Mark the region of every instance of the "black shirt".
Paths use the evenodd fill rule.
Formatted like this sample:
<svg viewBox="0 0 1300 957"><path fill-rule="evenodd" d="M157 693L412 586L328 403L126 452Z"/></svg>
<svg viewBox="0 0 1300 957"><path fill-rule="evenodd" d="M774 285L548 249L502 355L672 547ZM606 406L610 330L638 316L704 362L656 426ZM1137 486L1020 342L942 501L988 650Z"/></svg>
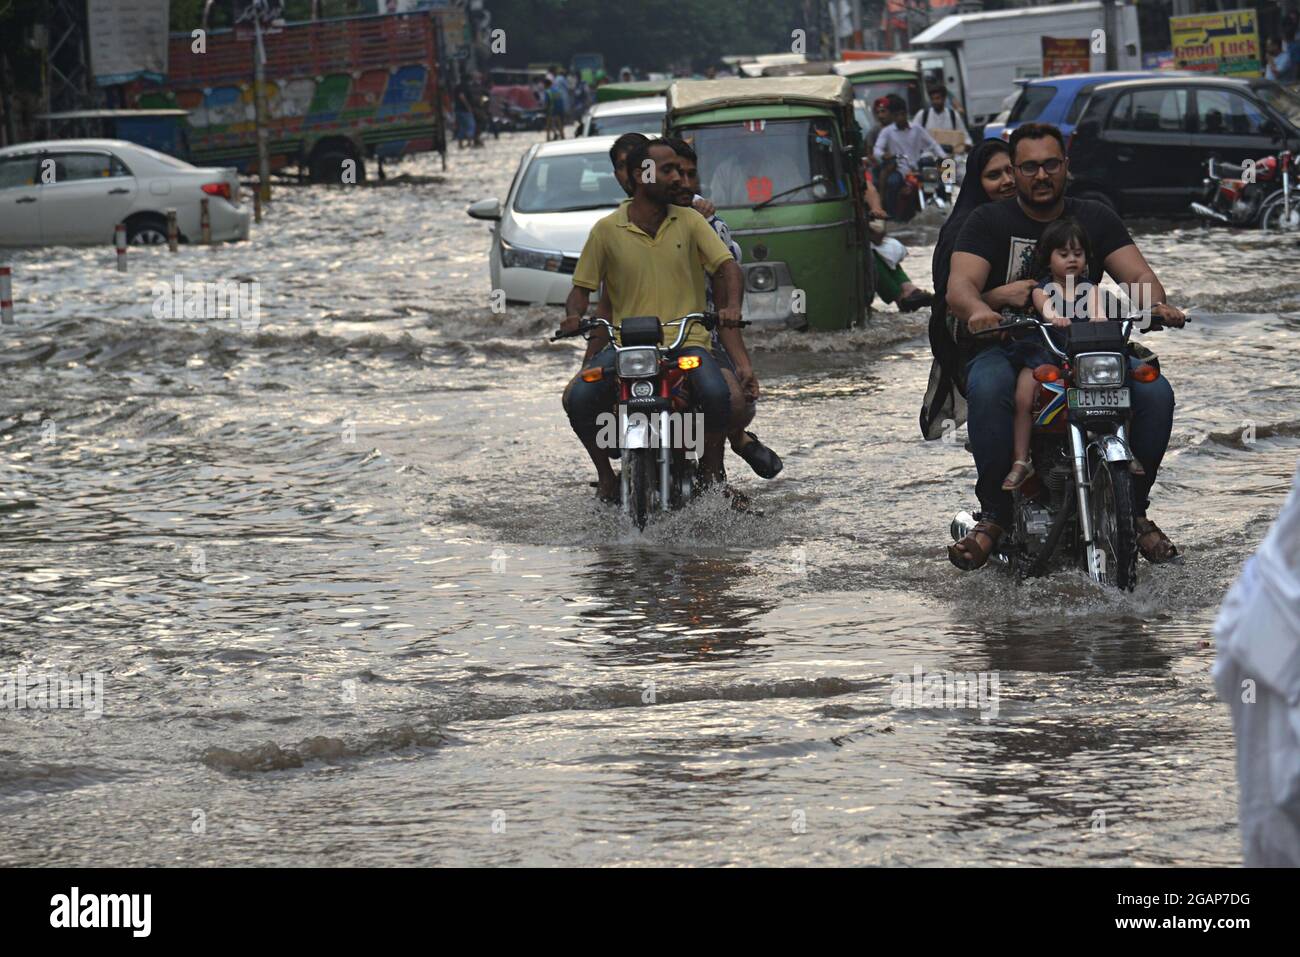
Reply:
<svg viewBox="0 0 1300 957"><path fill-rule="evenodd" d="M989 262L990 270L983 292L1022 279L1039 278L1029 275L1037 242L1048 223L1031 219L1021 210L1016 196L1005 200L982 205L970 214L959 235L953 251L973 254ZM1101 282L1105 259L1117 250L1134 243L1122 221L1109 207L1099 202L1067 198L1062 215L1076 218L1087 234L1093 253L1088 265L1089 278L1095 283Z"/></svg>

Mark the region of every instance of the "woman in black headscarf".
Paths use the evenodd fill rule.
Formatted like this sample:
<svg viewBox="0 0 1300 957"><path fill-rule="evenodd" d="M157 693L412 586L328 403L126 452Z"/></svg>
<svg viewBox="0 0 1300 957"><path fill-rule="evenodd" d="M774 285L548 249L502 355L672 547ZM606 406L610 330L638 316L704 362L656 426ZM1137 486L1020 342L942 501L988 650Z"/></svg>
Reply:
<svg viewBox="0 0 1300 957"><path fill-rule="evenodd" d="M960 232L971 212L984 203L1011 198L1016 193L1009 146L1000 139L988 139L980 143L968 157L965 177L956 202L939 235L932 262L935 293L929 329L929 335L934 361L919 421L925 439L936 439L965 421L964 377L966 356L953 336L947 312L945 295L951 257ZM1023 305L1034 283L1027 280L995 288L984 295L985 301L994 309Z"/></svg>

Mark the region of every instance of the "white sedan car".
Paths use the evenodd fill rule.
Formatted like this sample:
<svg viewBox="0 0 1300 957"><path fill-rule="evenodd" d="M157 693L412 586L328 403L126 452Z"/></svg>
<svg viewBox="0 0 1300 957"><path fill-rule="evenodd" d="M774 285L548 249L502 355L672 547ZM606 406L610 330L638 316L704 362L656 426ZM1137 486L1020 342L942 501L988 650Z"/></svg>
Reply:
<svg viewBox="0 0 1300 957"><path fill-rule="evenodd" d="M181 240L196 242L201 238L200 200L207 197L212 241L247 240L251 212L240 204L240 184L234 168L201 168L143 146L120 140L89 139L36 142L0 149L0 246L112 244L117 223L126 224L129 244L158 244L167 242L167 210L175 208Z"/></svg>
<svg viewBox="0 0 1300 957"><path fill-rule="evenodd" d="M598 220L613 211L626 196L614 176L608 153L617 136L605 136L537 143L524 155L504 204L496 197L480 200L466 210L471 217L493 222L490 256L490 276L493 289L504 290L507 302L515 304L563 304L572 286L572 275L591 228Z"/></svg>
<svg viewBox="0 0 1300 957"><path fill-rule="evenodd" d="M648 134L661 134L667 109L666 97L639 97L594 104L588 109L581 119L574 135L578 136L619 135L631 132L639 132Z"/></svg>

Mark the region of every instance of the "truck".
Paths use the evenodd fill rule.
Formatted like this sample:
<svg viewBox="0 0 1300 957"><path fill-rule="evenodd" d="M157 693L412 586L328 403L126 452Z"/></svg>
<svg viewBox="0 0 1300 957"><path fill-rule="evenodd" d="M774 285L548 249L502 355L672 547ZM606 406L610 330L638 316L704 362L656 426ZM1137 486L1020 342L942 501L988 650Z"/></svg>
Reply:
<svg viewBox="0 0 1300 957"><path fill-rule="evenodd" d="M964 108L969 126L977 132L997 116L1007 96L1016 89L1015 81L1042 76L1043 37L1089 40L1089 71L1120 70L1142 70L1142 55L1136 6L1097 0L1090 2L1009 9L947 16L912 38L908 55L918 59L927 90L942 84Z"/></svg>
<svg viewBox="0 0 1300 957"><path fill-rule="evenodd" d="M437 22L428 11L285 23L281 29L264 34L268 148L271 171L295 167L316 182L339 183L350 159L357 183L366 179L366 160L382 161L424 151L446 152L446 137L439 95ZM255 169L257 152L254 99L254 41L242 30L209 30L202 52L189 32L170 37L168 74L162 84L139 79L125 88L127 105L142 110L179 109L187 111L185 137L189 154L181 157L198 165L235 167L246 173Z"/></svg>

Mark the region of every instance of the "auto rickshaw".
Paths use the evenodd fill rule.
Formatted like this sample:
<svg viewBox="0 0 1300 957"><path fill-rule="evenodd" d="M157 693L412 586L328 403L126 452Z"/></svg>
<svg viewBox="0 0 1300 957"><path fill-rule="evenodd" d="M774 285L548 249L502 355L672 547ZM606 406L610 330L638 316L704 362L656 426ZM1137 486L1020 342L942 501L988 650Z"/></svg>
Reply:
<svg viewBox="0 0 1300 957"><path fill-rule="evenodd" d="M829 330L849 328L868 319L874 291L874 274L860 166L861 141L854 116L852 85L838 75L678 81L669 88L665 130L691 143L698 155L702 194L713 202L742 249L745 284L744 318L759 326Z"/></svg>
<svg viewBox="0 0 1300 957"><path fill-rule="evenodd" d="M625 99L640 98L656 96L663 96L673 80L656 80L654 81L631 81L608 83L594 88L594 102L601 103Z"/></svg>

